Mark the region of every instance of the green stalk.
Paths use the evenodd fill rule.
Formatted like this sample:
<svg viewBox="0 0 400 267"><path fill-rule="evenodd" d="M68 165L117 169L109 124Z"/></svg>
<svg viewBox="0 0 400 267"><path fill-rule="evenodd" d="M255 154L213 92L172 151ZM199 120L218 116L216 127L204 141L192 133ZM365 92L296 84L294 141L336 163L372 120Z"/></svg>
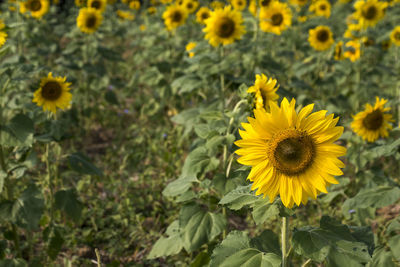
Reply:
<svg viewBox="0 0 400 267"><path fill-rule="evenodd" d="M53 224L54 211L53 206L53 190L51 170L50 163L50 152L49 143L47 143L45 147L45 160L47 172L47 181L50 191L49 199L50 207L50 224Z"/></svg>
<svg viewBox="0 0 400 267"><path fill-rule="evenodd" d="M288 258L289 252L288 254L289 240L289 221L288 217L282 217L282 240L282 267L288 267L289 265Z"/></svg>

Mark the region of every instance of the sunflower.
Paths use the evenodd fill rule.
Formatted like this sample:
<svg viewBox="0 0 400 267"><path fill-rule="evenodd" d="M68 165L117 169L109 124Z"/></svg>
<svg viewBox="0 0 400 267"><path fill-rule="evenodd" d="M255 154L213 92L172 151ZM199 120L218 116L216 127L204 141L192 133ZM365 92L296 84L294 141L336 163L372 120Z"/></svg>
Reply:
<svg viewBox="0 0 400 267"><path fill-rule="evenodd" d="M197 44L194 42L189 42L186 46L186 48L185 46L187 52L189 53L189 57L191 58L196 54L193 52L189 52L191 51L195 48Z"/></svg>
<svg viewBox="0 0 400 267"><path fill-rule="evenodd" d="M360 47L361 47L360 42L356 40L354 40L347 42L346 45L345 44L346 50L343 55L344 57L349 59L353 62L354 62L360 58L361 54Z"/></svg>
<svg viewBox="0 0 400 267"><path fill-rule="evenodd" d="M223 2L217 1L212 1L210 5L210 7L214 10L219 9L223 9L225 5Z"/></svg>
<svg viewBox="0 0 400 267"><path fill-rule="evenodd" d="M161 0L161 3L166 4L168 4L172 2L172 0Z"/></svg>
<svg viewBox="0 0 400 267"><path fill-rule="evenodd" d="M361 26L360 24L356 24L350 23L352 24L348 24L347 28L343 36L343 37L352 39L357 37L353 34L355 33L359 33L360 29L361 31Z"/></svg>
<svg viewBox="0 0 400 267"><path fill-rule="evenodd" d="M276 1L269 4L268 8L261 8L260 13L260 28L265 32L270 32L279 35L291 25L292 14L290 9L286 3L281 3Z"/></svg>
<svg viewBox="0 0 400 267"><path fill-rule="evenodd" d="M361 136L363 140L367 140L369 142L373 142L380 137L386 137L389 135L388 130L392 130L392 126L388 123L392 121L392 114L385 113L392 108L385 108L384 106L388 100L383 99L379 99L379 97L376 97L376 102L374 106L367 104L364 111L360 112L354 116L354 120L351 124L352 129L357 135Z"/></svg>
<svg viewBox="0 0 400 267"><path fill-rule="evenodd" d="M209 8L205 7L201 7L197 13L196 14L196 21L201 24L205 24L205 20L210 17L211 10Z"/></svg>
<svg viewBox="0 0 400 267"><path fill-rule="evenodd" d="M343 41L340 41L336 44L334 54L334 59L337 60L342 60L344 59L343 52Z"/></svg>
<svg viewBox="0 0 400 267"><path fill-rule="evenodd" d="M276 0L258 0L259 6L261 8L266 8L274 1Z"/></svg>
<svg viewBox="0 0 400 267"><path fill-rule="evenodd" d="M135 10L139 10L141 6L140 2L136 0L129 2L129 8Z"/></svg>
<svg viewBox="0 0 400 267"><path fill-rule="evenodd" d="M392 43L390 39L389 40L385 40L381 42L381 48L385 51L386 51L390 48Z"/></svg>
<svg viewBox="0 0 400 267"><path fill-rule="evenodd" d="M330 28L327 26L317 26L316 28L312 29L309 30L309 36L308 40L311 46L315 49L319 51L321 51L326 50L330 48L334 42Z"/></svg>
<svg viewBox="0 0 400 267"><path fill-rule="evenodd" d="M147 27L145 26L147 25L141 24L139 27L140 31L145 31Z"/></svg>
<svg viewBox="0 0 400 267"><path fill-rule="evenodd" d="M248 8L249 12L255 17L257 16L257 5L256 0L250 0Z"/></svg>
<svg viewBox="0 0 400 267"><path fill-rule="evenodd" d="M317 0L317 1L311 4L309 8L309 11L313 12L316 16L323 16L327 18L329 18L331 13L331 5L329 1L327 0Z"/></svg>
<svg viewBox="0 0 400 267"><path fill-rule="evenodd" d="M2 31L0 31L0 49L5 43L8 35L6 34L8 33L6 33Z"/></svg>
<svg viewBox="0 0 400 267"><path fill-rule="evenodd" d="M84 6L85 2L85 0L76 0L74 1L76 6L79 7L80 7Z"/></svg>
<svg viewBox="0 0 400 267"><path fill-rule="evenodd" d="M22 2L20 5L20 12L23 14L28 11L30 12L31 16L37 19L39 19L43 17L49 10L49 8L50 4L48 0L27 0L26 2Z"/></svg>
<svg viewBox="0 0 400 267"><path fill-rule="evenodd" d="M235 10L241 11L245 9L247 4L247 0L232 0L230 1L232 5Z"/></svg>
<svg viewBox="0 0 400 267"><path fill-rule="evenodd" d="M85 33L90 34L94 33L99 27L102 22L102 17L101 12L96 9L92 8L84 8L80 9L79 14L77 18L77 25L80 30Z"/></svg>
<svg viewBox="0 0 400 267"><path fill-rule="evenodd" d="M210 44L215 47L221 44L223 45L227 45L232 43L236 40L241 39L241 37L245 32L242 16L240 12L235 10L232 10L231 6L227 6L222 9L217 9L211 13L210 18L206 20L206 26L203 30L206 34L205 39L209 40Z"/></svg>
<svg viewBox="0 0 400 267"><path fill-rule="evenodd" d="M385 14L385 10L388 5L386 2L381 2L377 0L358 0L354 5L354 6L356 10L354 14L355 20L356 18L359 22L362 28L366 29L365 28L376 25L378 21L382 19L383 18Z"/></svg>
<svg viewBox="0 0 400 267"><path fill-rule="evenodd" d="M184 24L188 15L185 8L181 6L175 5L170 5L172 6L167 7L162 16L164 20L164 22L168 30L171 31L179 26Z"/></svg>
<svg viewBox="0 0 400 267"><path fill-rule="evenodd" d="M199 5L199 2L198 2L194 0L184 0L183 4L182 5L186 10L188 14L194 13L197 9Z"/></svg>
<svg viewBox="0 0 400 267"><path fill-rule="evenodd" d="M63 110L70 107L71 100L73 95L69 92L71 83L66 82L66 77L53 77L51 71L47 77L41 78L40 88L34 92L34 97L33 102L39 106L43 106L44 111L48 110L55 114L57 107Z"/></svg>
<svg viewBox="0 0 400 267"><path fill-rule="evenodd" d="M400 46L400 26L396 26L393 30L390 35L391 42L395 44L396 46Z"/></svg>
<svg viewBox="0 0 400 267"><path fill-rule="evenodd" d="M0 30L3 30L4 29L6 25L4 23L2 19L0 19Z"/></svg>
<svg viewBox="0 0 400 267"><path fill-rule="evenodd" d="M93 8L101 12L104 12L106 8L107 4L107 0L88 0L88 5L86 5L90 8Z"/></svg>
<svg viewBox="0 0 400 267"><path fill-rule="evenodd" d="M307 4L308 0L290 0L290 3L294 5L301 6L305 6L303 5Z"/></svg>
<svg viewBox="0 0 400 267"><path fill-rule="evenodd" d="M337 158L346 154L346 149L333 143L343 134L343 127L336 126L339 118L334 118L333 114L326 116L326 110L319 111L311 114L314 104L309 105L296 112L294 99L290 102L284 97L280 107L272 101L270 113L259 110L254 110L255 118L248 118L249 123L242 123L244 130L238 130L242 138L234 143L240 148L236 152L240 157L237 161L244 165L250 165L252 168L247 179L253 182L252 190L257 189L256 195L268 195L270 202L274 201L275 197L279 194L283 204L288 208L292 208L294 204L298 205L307 203L309 197L315 199L320 192L327 193L326 186L339 183L333 176L343 174L341 170L345 165Z"/></svg>
<svg viewBox="0 0 400 267"><path fill-rule="evenodd" d="M134 13L133 15L131 12L122 10L117 10L116 12L119 18L121 18L123 20L129 20L131 21L135 19Z"/></svg>
<svg viewBox="0 0 400 267"><path fill-rule="evenodd" d="M147 8L148 15L149 13L151 15L156 13L157 11L157 9L156 8L152 6L152 7ZM138 2L137 0L136 2Z"/></svg>
<svg viewBox="0 0 400 267"><path fill-rule="evenodd" d="M279 86L276 79L269 78L269 79L263 74L259 75L256 75L256 79L254 85L248 88L247 92L250 93L254 93L255 95L256 105L256 109L262 110L269 111L270 102L276 102L280 95L276 94L277 89L278 91Z"/></svg>

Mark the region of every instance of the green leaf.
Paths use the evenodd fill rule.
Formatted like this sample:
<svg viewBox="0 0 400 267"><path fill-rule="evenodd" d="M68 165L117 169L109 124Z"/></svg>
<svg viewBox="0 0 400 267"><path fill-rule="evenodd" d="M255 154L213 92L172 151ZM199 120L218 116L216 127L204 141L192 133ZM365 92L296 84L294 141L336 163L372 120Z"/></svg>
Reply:
<svg viewBox="0 0 400 267"><path fill-rule="evenodd" d="M49 235L49 241L47 249L47 253L52 260L55 260L62 247L63 243L64 245L64 240L61 234L59 229L57 227L53 227Z"/></svg>
<svg viewBox="0 0 400 267"><path fill-rule="evenodd" d="M256 224L259 225L265 222L266 221L271 220L277 218L280 213L279 207L277 203L276 202L272 203L271 203L266 199L259 198L259 200L252 205L253 210L252 212L252 216Z"/></svg>
<svg viewBox="0 0 400 267"><path fill-rule="evenodd" d="M197 267L208 266L209 260L210 262L210 257L208 253L204 252L200 252L195 258L193 262L191 263L189 267Z"/></svg>
<svg viewBox="0 0 400 267"><path fill-rule="evenodd" d="M38 228L40 219L44 210L44 202L43 197L40 190L34 184L30 184L23 192L19 198L14 202L12 209L12 218L15 218L18 224L22 227L29 230L35 230Z"/></svg>
<svg viewBox="0 0 400 267"><path fill-rule="evenodd" d="M178 89L180 94L185 93L191 92L195 89L200 88L202 85L202 81L200 78L193 74L187 74L189 75L182 76L174 80L171 85L175 92L176 92Z"/></svg>
<svg viewBox="0 0 400 267"><path fill-rule="evenodd" d="M201 208L201 207L194 203L190 203L182 207L179 216L179 225L182 230L182 234L181 236L184 243L184 247L189 253L201 247L202 245L207 243L212 240L224 230L226 226L226 221L225 217L221 214L217 214L206 211Z"/></svg>
<svg viewBox="0 0 400 267"><path fill-rule="evenodd" d="M163 195L169 197L173 197L184 194L191 186L193 182L198 182L197 178L194 176L187 176L185 177L176 179L176 180L168 184L164 190L162 191Z"/></svg>
<svg viewBox="0 0 400 267"><path fill-rule="evenodd" d="M179 222L180 221L176 220L168 227L166 233L169 237L161 237L154 245L147 258L151 259L168 256L177 254L181 251L183 247L183 243L180 236L181 235L179 226Z"/></svg>
<svg viewBox="0 0 400 267"><path fill-rule="evenodd" d="M396 259L396 260L400 261L400 234L395 236L394 236L389 239L388 243L391 250L393 254L393 255Z"/></svg>
<svg viewBox="0 0 400 267"><path fill-rule="evenodd" d="M55 197L55 207L65 212L67 216L77 223L78 223L81 217L82 209L83 208L81 203L78 199L78 197L74 189L70 189L66 190L61 190L57 192L56 193L54 197Z"/></svg>
<svg viewBox="0 0 400 267"><path fill-rule="evenodd" d="M27 267L28 265L25 260L16 258L18 259L10 259L0 260L0 267Z"/></svg>
<svg viewBox="0 0 400 267"><path fill-rule="evenodd" d="M248 186L240 186L230 192L226 195L220 200L219 204L223 205L227 205L230 209L234 210L238 210L242 208L247 205L251 205L253 204L260 199L260 198L255 195L251 190L251 185L246 185Z"/></svg>
<svg viewBox="0 0 400 267"><path fill-rule="evenodd" d="M102 171L92 164L88 158L81 153L77 152L72 154L68 156L68 161L70 168L79 173L84 174L92 175L103 176L103 175Z"/></svg>
<svg viewBox="0 0 400 267"><path fill-rule="evenodd" d="M34 125L32 120L28 116L21 114L14 116L8 124L0 128L0 144L6 147L19 146L31 146L33 142Z"/></svg>
<svg viewBox="0 0 400 267"><path fill-rule="evenodd" d="M118 99L116 95L113 91L109 90L107 90L104 96L106 101L111 104L115 105L119 105L119 103Z"/></svg>
<svg viewBox="0 0 400 267"><path fill-rule="evenodd" d="M3 172L5 171L0 170L0 194L1 194L3 190L4 182L7 176L7 173Z"/></svg>
<svg viewBox="0 0 400 267"><path fill-rule="evenodd" d="M277 255L281 255L280 245L278 236L272 231L267 229L263 231L260 235L252 239L251 239L250 243L251 247L257 248L259 250L263 252L269 252L273 253Z"/></svg>
<svg viewBox="0 0 400 267"><path fill-rule="evenodd" d="M400 189L396 187L384 186L379 186L381 187L376 187L359 192L356 196L352 198L345 201L342 207L342 213L347 217L349 217L349 210L356 208L368 208L366 207L374 208L378 208L390 205L396 202L400 197Z"/></svg>
<svg viewBox="0 0 400 267"><path fill-rule="evenodd" d="M368 267L395 267L395 265L393 261L393 256L391 252L392 251L386 251L384 247L379 247L375 249L372 258L372 262L368 263L367 266Z"/></svg>

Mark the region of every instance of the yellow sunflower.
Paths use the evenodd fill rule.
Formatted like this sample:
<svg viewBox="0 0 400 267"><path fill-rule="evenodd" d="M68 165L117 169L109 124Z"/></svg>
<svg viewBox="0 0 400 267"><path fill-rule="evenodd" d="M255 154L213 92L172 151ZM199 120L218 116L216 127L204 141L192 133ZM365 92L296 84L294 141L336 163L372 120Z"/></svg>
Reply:
<svg viewBox="0 0 400 267"><path fill-rule="evenodd" d="M353 117L354 119L351 125L352 129L357 135L361 136L363 140L367 140L369 142L373 142L380 137L386 137L389 135L388 131L392 129L392 126L388 123L392 121L392 114L385 113L392 108L385 108L384 106L388 100L382 98L376 97L376 102L374 106L367 104L364 111L360 112Z"/></svg>
<svg viewBox="0 0 400 267"><path fill-rule="evenodd" d="M352 39L357 37L354 35L354 33L358 33L361 29L361 25L360 24L356 24L350 23L352 24L348 24L347 28L343 36L343 37Z"/></svg>
<svg viewBox="0 0 400 267"><path fill-rule="evenodd" d="M256 109L262 110L269 111L270 102L275 102L278 100L279 96L276 92L278 90L279 86L276 79L269 78L269 79L263 74L259 75L256 75L256 79L254 85L248 88L247 92L250 93L254 93L255 95L256 105Z"/></svg>
<svg viewBox="0 0 400 267"><path fill-rule="evenodd" d="M189 52L191 51L195 48L197 44L194 42L189 42L186 46L186 48L185 46L187 52L189 53L189 57L191 58L196 54L193 52Z"/></svg>
<svg viewBox="0 0 400 267"><path fill-rule="evenodd" d="M342 60L344 59L343 52L343 41L340 41L336 44L334 54L334 59L337 60Z"/></svg>
<svg viewBox="0 0 400 267"><path fill-rule="evenodd" d="M231 4L235 10L241 11L245 9L247 4L247 0L230 0Z"/></svg>
<svg viewBox="0 0 400 267"><path fill-rule="evenodd" d="M346 50L343 55L344 57L349 59L353 62L354 62L360 58L361 54L361 45L359 41L357 40L354 40L350 41L345 44Z"/></svg>
<svg viewBox="0 0 400 267"><path fill-rule="evenodd" d="M130 2L129 3L129 8L135 10L139 10L141 5L139 1L135 0Z"/></svg>
<svg viewBox="0 0 400 267"><path fill-rule="evenodd" d="M316 28L312 29L309 30L309 36L308 40L311 46L315 49L319 51L321 51L326 50L330 48L334 42L333 37L332 38L333 34L328 26L317 26Z"/></svg>
<svg viewBox="0 0 400 267"><path fill-rule="evenodd" d="M393 43L397 46L400 46L400 26L396 26L393 30L390 35L390 39L392 43Z"/></svg>
<svg viewBox="0 0 400 267"><path fill-rule="evenodd" d="M96 9L92 8L81 8L79 12L79 14L77 18L77 25L80 30L85 33L90 34L94 33L99 27L102 22L102 16L101 12Z"/></svg>
<svg viewBox="0 0 400 267"><path fill-rule="evenodd" d="M391 47L392 43L390 39L389 40L385 40L381 42L381 48L385 51L386 51Z"/></svg>
<svg viewBox="0 0 400 267"><path fill-rule="evenodd" d="M141 24L139 27L140 31L145 31L147 27L145 26L147 25Z"/></svg>
<svg viewBox="0 0 400 267"><path fill-rule="evenodd" d="M20 3L20 12L23 14L29 11L32 17L39 19L43 17L49 10L49 8L50 4L48 0L28 0L25 2Z"/></svg>
<svg viewBox="0 0 400 267"><path fill-rule="evenodd" d="M277 0L275 0L258 0L259 6L261 8L266 8L273 2Z"/></svg>
<svg viewBox="0 0 400 267"><path fill-rule="evenodd" d="M210 5L210 7L214 10L219 9L223 9L225 5L223 2L217 1L212 1Z"/></svg>
<svg viewBox="0 0 400 267"><path fill-rule="evenodd" d="M149 13L151 15L156 13L157 11L158 10L154 7L151 7L147 8L148 15Z"/></svg>
<svg viewBox="0 0 400 267"><path fill-rule="evenodd" d="M8 35L6 34L8 33L6 33L2 31L0 31L0 49L5 43Z"/></svg>
<svg viewBox="0 0 400 267"><path fill-rule="evenodd" d="M275 1L269 4L267 8L261 8L260 13L260 28L265 32L270 32L275 34L280 35L282 31L286 30L287 28L291 26L292 21L292 14L290 9L286 3L282 3Z"/></svg>
<svg viewBox="0 0 400 267"><path fill-rule="evenodd" d="M205 39L209 40L210 44L215 47L221 44L223 45L227 45L232 43L236 40L241 39L241 37L245 32L242 16L240 12L235 10L232 10L231 6L227 6L222 9L217 9L211 13L210 17L205 22L206 26L203 30L206 34Z"/></svg>
<svg viewBox="0 0 400 267"><path fill-rule="evenodd" d="M283 204L288 208L292 208L294 204L298 205L307 203L309 197L315 199L320 192L327 193L326 187L332 184L339 184L334 176L343 174L341 170L345 165L337 158L346 154L346 149L333 143L343 134L343 127L336 126L339 118L334 118L333 114L326 116L327 110L319 111L311 114L314 104L309 105L296 112L294 99L290 102L284 97L280 107L272 101L269 113L259 110L254 110L255 118L248 118L249 123L242 123L244 130L238 130L242 138L234 143L240 148L236 152L240 157L237 161L244 165L250 165L252 168L247 179L253 182L252 190L257 189L256 195L262 194L269 197L270 202L274 201L275 197L279 194Z"/></svg>
<svg viewBox="0 0 400 267"><path fill-rule="evenodd" d="M116 12L119 18L123 19L124 20L129 20L131 21L135 19L134 13L133 15L131 12L122 10L117 10Z"/></svg>
<svg viewBox="0 0 400 267"><path fill-rule="evenodd" d="M184 1L182 5L186 10L188 14L194 13L197 9L199 5L199 3L197 1L193 0L184 0Z"/></svg>
<svg viewBox="0 0 400 267"><path fill-rule="evenodd" d="M327 18L329 18L331 13L331 5L329 1L327 0L318 0L316 1L310 5L309 10L309 11L313 12L316 16L323 16Z"/></svg>
<svg viewBox="0 0 400 267"><path fill-rule="evenodd" d="M104 12L106 8L107 4L107 0L88 0L88 6L89 8L93 8L101 12Z"/></svg>
<svg viewBox="0 0 400 267"><path fill-rule="evenodd" d="M41 78L40 88L34 92L34 97L33 102L38 104L38 106L42 106L44 111L48 110L55 114L58 107L63 110L70 107L71 104L72 94L69 92L71 83L66 82L66 77L53 77L51 71L47 77Z"/></svg>
<svg viewBox="0 0 400 267"><path fill-rule="evenodd" d="M166 4L168 4L172 2L174 0L161 0L161 3Z"/></svg>
<svg viewBox="0 0 400 267"><path fill-rule="evenodd" d="M290 0L290 2L292 5L303 6L306 4L307 4L308 0Z"/></svg>
<svg viewBox="0 0 400 267"><path fill-rule="evenodd" d="M257 16L257 5L256 0L250 0L248 8L249 12L255 17Z"/></svg>
<svg viewBox="0 0 400 267"><path fill-rule="evenodd" d="M376 25L380 19L381 20L384 16L385 14L385 10L388 5L386 2L381 2L377 0L358 0L354 5L354 6L356 10L354 14L354 18L358 20L361 27L365 29L365 28Z"/></svg>
<svg viewBox="0 0 400 267"><path fill-rule="evenodd" d="M77 7L81 7L85 5L85 0L75 0L75 4Z"/></svg>
<svg viewBox="0 0 400 267"><path fill-rule="evenodd" d="M180 26L184 24L188 15L186 10L184 7L176 5L172 5L168 7L167 7L162 16L167 29L171 31Z"/></svg>
<svg viewBox="0 0 400 267"><path fill-rule="evenodd" d="M209 8L205 7L201 7L197 13L196 14L196 21L201 24L205 24L205 20L210 17L211 11Z"/></svg>

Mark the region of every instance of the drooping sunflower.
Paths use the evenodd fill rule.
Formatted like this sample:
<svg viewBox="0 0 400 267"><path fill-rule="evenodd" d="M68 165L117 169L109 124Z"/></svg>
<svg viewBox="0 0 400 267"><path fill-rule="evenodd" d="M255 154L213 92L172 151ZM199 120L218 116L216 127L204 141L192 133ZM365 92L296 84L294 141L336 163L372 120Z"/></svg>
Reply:
<svg viewBox="0 0 400 267"><path fill-rule="evenodd" d="M358 20L360 25L364 29L368 27L375 26L378 22L380 20L384 17L385 13L385 10L388 5L386 2L381 2L377 0L358 0L354 5L354 6L356 10L354 14L354 18Z"/></svg>
<svg viewBox="0 0 400 267"><path fill-rule="evenodd" d="M353 62L354 62L360 58L361 54L361 45L359 41L357 40L353 40L348 42L345 44L346 51L343 54L344 57L349 59Z"/></svg>
<svg viewBox="0 0 400 267"><path fill-rule="evenodd" d="M183 4L182 5L186 10L186 12L190 14L194 13L197 9L199 5L199 2L195 0L184 0Z"/></svg>
<svg viewBox="0 0 400 267"><path fill-rule="evenodd" d="M89 8L93 8L101 12L104 12L106 8L107 4L107 0L88 0L88 6Z"/></svg>
<svg viewBox="0 0 400 267"><path fill-rule="evenodd" d="M92 8L81 8L79 12L79 14L77 18L77 25L80 30L85 33L90 34L94 33L98 29L102 22L103 17L102 16L101 12L96 9Z"/></svg>
<svg viewBox="0 0 400 267"><path fill-rule="evenodd" d="M331 5L329 1L327 0L317 0L317 1L311 4L309 8L309 11L313 12L316 16L323 16L327 18L329 18L331 13Z"/></svg>
<svg viewBox="0 0 400 267"><path fill-rule="evenodd" d="M210 44L215 47L221 44L226 45L230 44L237 40L241 39L241 37L245 32L243 24L243 20L242 16L240 12L232 9L231 6L227 6L222 9L217 9L211 13L210 17L205 22L206 26L203 30L206 34L205 39L209 40Z"/></svg>
<svg viewBox="0 0 400 267"><path fill-rule="evenodd" d="M168 7L167 7L162 16L167 29L170 31L174 30L176 28L185 23L187 16L188 15L186 10L184 7L176 5L172 5Z"/></svg>
<svg viewBox="0 0 400 267"><path fill-rule="evenodd" d="M66 77L53 77L51 71L47 77L41 78L40 88L34 92L34 97L33 102L38 104L38 106L42 106L44 111L48 110L55 114L58 108L63 110L70 107L72 96L69 86L72 84L67 82L66 81Z"/></svg>
<svg viewBox="0 0 400 267"><path fill-rule="evenodd" d="M390 39L388 40L384 40L381 42L381 46L382 50L386 51L391 47L392 43Z"/></svg>
<svg viewBox="0 0 400 267"><path fill-rule="evenodd" d="M279 96L276 92L278 90L279 86L276 79L269 78L269 79L263 74L259 75L256 75L256 79L253 86L249 87L247 91L249 93L254 93L255 97L256 109L267 111L269 111L270 102L275 102L278 100Z"/></svg>
<svg viewBox="0 0 400 267"><path fill-rule="evenodd" d="M367 140L369 142L373 142L380 137L384 138L390 135L388 131L392 129L392 126L388 123L392 121L392 114L385 113L392 108L384 107L388 100L382 98L376 97L376 101L374 106L367 103L364 111L358 113L352 118L354 119L351 125L352 129L357 135L361 136L363 140Z"/></svg>
<svg viewBox="0 0 400 267"><path fill-rule="evenodd" d="M201 24L205 24L205 20L209 18L211 13L211 10L209 8L205 7L201 7L197 13L196 14L196 21Z"/></svg>
<svg viewBox="0 0 400 267"><path fill-rule="evenodd" d="M395 44L396 46L400 46L400 26L396 26L393 30L390 35L391 42Z"/></svg>
<svg viewBox="0 0 400 267"><path fill-rule="evenodd" d="M118 17L124 20L129 20L131 21L135 19L134 13L133 15L131 12L122 10L117 10L116 13Z"/></svg>
<svg viewBox="0 0 400 267"><path fill-rule="evenodd" d="M319 51L323 51L329 49L332 45L334 43L333 36L332 38L333 34L328 26L317 26L316 28L312 29L309 30L309 36L308 40L311 46L315 49Z"/></svg>
<svg viewBox="0 0 400 267"><path fill-rule="evenodd" d="M194 52L190 52L196 47L197 44L194 42L189 42L186 46L185 48L188 53L189 53L189 57L192 58L195 54Z"/></svg>
<svg viewBox="0 0 400 267"><path fill-rule="evenodd" d="M239 10L237 11L241 11L245 9L247 4L247 0L232 0L230 1L234 9Z"/></svg>
<svg viewBox="0 0 400 267"><path fill-rule="evenodd" d="M23 14L29 11L32 17L39 19L43 17L49 10L49 8L50 4L48 0L28 0L25 2L20 3L20 12Z"/></svg>
<svg viewBox="0 0 400 267"><path fill-rule="evenodd" d="M294 204L298 205L307 203L309 197L315 199L320 192L326 193L326 187L332 184L339 184L334 176L343 174L341 170L345 165L337 158L346 154L346 148L333 143L343 134L343 127L336 126L339 118L334 118L333 114L326 116L327 110L319 111L311 114L314 104L309 105L296 112L294 98L290 103L285 97L279 106L272 101L269 113L259 110L254 110L255 118L248 118L249 123L242 123L244 130L238 130L242 138L234 143L240 148L236 152L240 157L237 161L244 165L250 165L252 168L247 179L253 182L252 190L256 190L256 195L262 194L269 197L270 202L274 201L275 197L279 194L283 204L288 208L292 208Z"/></svg>
<svg viewBox="0 0 400 267"><path fill-rule="evenodd" d="M342 60L344 59L343 52L343 41L340 41L336 44L334 54L334 59L337 60Z"/></svg>
<svg viewBox="0 0 400 267"><path fill-rule="evenodd" d="M265 32L270 32L275 34L280 35L282 31L286 30L287 28L291 26L292 21L292 14L290 9L286 3L281 3L277 1L274 1L269 4L267 8L260 8L260 28Z"/></svg>

